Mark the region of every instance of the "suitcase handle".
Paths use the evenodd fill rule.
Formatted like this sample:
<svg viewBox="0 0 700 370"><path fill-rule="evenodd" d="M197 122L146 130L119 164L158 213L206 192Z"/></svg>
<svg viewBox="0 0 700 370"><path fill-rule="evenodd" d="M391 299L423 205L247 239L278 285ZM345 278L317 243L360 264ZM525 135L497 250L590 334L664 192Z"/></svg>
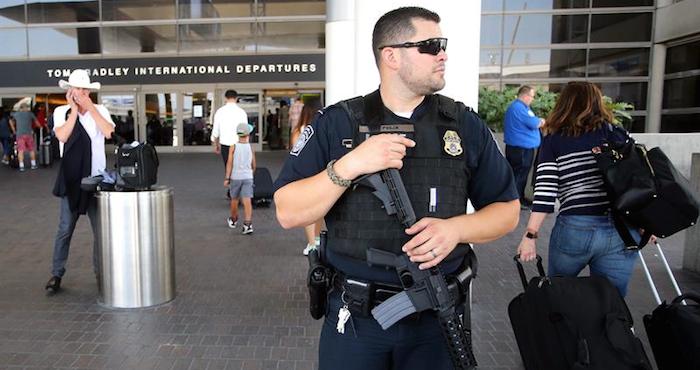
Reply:
<svg viewBox="0 0 700 370"><path fill-rule="evenodd" d="M684 301L685 300L691 300L699 304L700 304L700 296L694 293L685 293L675 298L671 303L672 305L676 305Z"/></svg>
<svg viewBox="0 0 700 370"><path fill-rule="evenodd" d="M521 282L525 291L527 288L527 280L522 263L520 261L520 255L518 254L512 257L516 264ZM536 254L536 264L538 272L540 277L544 277L546 276L542 262L542 257Z"/></svg>

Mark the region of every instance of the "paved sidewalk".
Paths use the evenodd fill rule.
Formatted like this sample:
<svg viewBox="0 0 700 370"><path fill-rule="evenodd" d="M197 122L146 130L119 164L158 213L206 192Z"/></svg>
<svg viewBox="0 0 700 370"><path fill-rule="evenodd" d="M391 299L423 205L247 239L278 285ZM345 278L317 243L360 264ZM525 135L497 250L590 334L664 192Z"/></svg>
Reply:
<svg viewBox="0 0 700 370"><path fill-rule="evenodd" d="M305 244L302 230L284 231L275 220L274 209L256 209L254 213L255 234L245 235L226 226L228 207L222 183L223 166L219 157L213 154L162 154L158 183L174 187L177 289L178 295L173 302L150 309L115 310L96 305L97 289L91 269L91 234L87 217L81 218L73 238L72 249L63 283L64 291L56 296L46 296L42 287L50 276L50 263L58 216L58 199L50 194L58 167L20 173L0 166L0 205L3 217L0 226L0 369L38 369L61 368L100 369L315 369L320 323L309 317L305 283L306 261L300 252ZM520 359L506 312L508 302L522 290L511 258L528 216L522 211L519 230L496 242L475 247L480 262L479 277L474 285L473 320L475 346L480 369L521 369ZM631 283L628 303L635 316L635 331L646 341L641 315L656 306L639 265ZM682 289L700 291L700 275L680 270L683 234L662 241ZM280 152L258 153L258 165L268 167L275 178L285 156ZM654 271L662 272L662 267L653 256L653 248L644 250ZM671 297L670 283L659 274L665 297ZM553 221L550 217L541 233L546 240Z"/></svg>

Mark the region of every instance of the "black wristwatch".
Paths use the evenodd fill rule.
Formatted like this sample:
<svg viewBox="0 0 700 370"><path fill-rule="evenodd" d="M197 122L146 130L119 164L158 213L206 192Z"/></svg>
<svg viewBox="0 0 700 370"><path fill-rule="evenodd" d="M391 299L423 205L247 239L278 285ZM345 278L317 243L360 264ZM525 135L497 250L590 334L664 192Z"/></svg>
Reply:
<svg viewBox="0 0 700 370"><path fill-rule="evenodd" d="M537 239L538 237L538 232L533 232L527 231L525 235L526 238L531 239Z"/></svg>

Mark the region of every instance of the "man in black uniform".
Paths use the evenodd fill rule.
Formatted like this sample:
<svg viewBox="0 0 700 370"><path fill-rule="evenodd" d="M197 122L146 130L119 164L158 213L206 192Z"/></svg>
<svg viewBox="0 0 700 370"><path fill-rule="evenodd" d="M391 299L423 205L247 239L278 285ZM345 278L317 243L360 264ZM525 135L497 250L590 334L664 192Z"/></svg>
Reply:
<svg viewBox="0 0 700 370"><path fill-rule="evenodd" d="M416 313L383 330L367 311L379 303L390 286L400 286L396 271L367 264L366 251L370 248L406 254L424 270L437 265L446 276L457 271L469 249L468 243L485 243L499 238L514 229L518 223L519 204L512 173L485 124L471 109L435 93L445 86L446 39L442 37L438 15L424 8L409 7L392 10L377 21L373 33L373 48L382 83L378 90L366 96L328 107L306 128L293 148L275 184L275 199L278 220L284 228L301 227L325 216L328 231L324 259L336 272L320 340L320 369L449 369L453 367L435 311ZM405 230L394 216L388 216L367 186L351 186L351 181L390 168L399 169L418 221ZM370 290L365 300L358 298L354 287ZM467 198L471 200L477 212L466 215Z"/></svg>

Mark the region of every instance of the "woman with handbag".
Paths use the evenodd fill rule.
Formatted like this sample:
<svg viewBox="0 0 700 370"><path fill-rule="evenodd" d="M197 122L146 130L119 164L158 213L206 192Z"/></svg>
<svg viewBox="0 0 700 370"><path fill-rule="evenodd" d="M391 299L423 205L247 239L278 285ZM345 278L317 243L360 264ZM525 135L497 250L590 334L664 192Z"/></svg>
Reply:
<svg viewBox="0 0 700 370"><path fill-rule="evenodd" d="M555 225L550 236L548 270L549 276L576 276L589 264L591 275L606 277L618 290L622 296L626 295L627 287L637 256L637 250L627 250L615 227L611 214L607 191L592 151L606 141L626 141L627 135L623 129L611 129L612 113L604 106L602 94L598 87L588 82L573 81L566 85L544 127L545 135L538 158L532 210L525 233L518 247L521 260L528 261L535 258L537 233L547 215L554 212L555 200L559 201L560 205Z"/></svg>

